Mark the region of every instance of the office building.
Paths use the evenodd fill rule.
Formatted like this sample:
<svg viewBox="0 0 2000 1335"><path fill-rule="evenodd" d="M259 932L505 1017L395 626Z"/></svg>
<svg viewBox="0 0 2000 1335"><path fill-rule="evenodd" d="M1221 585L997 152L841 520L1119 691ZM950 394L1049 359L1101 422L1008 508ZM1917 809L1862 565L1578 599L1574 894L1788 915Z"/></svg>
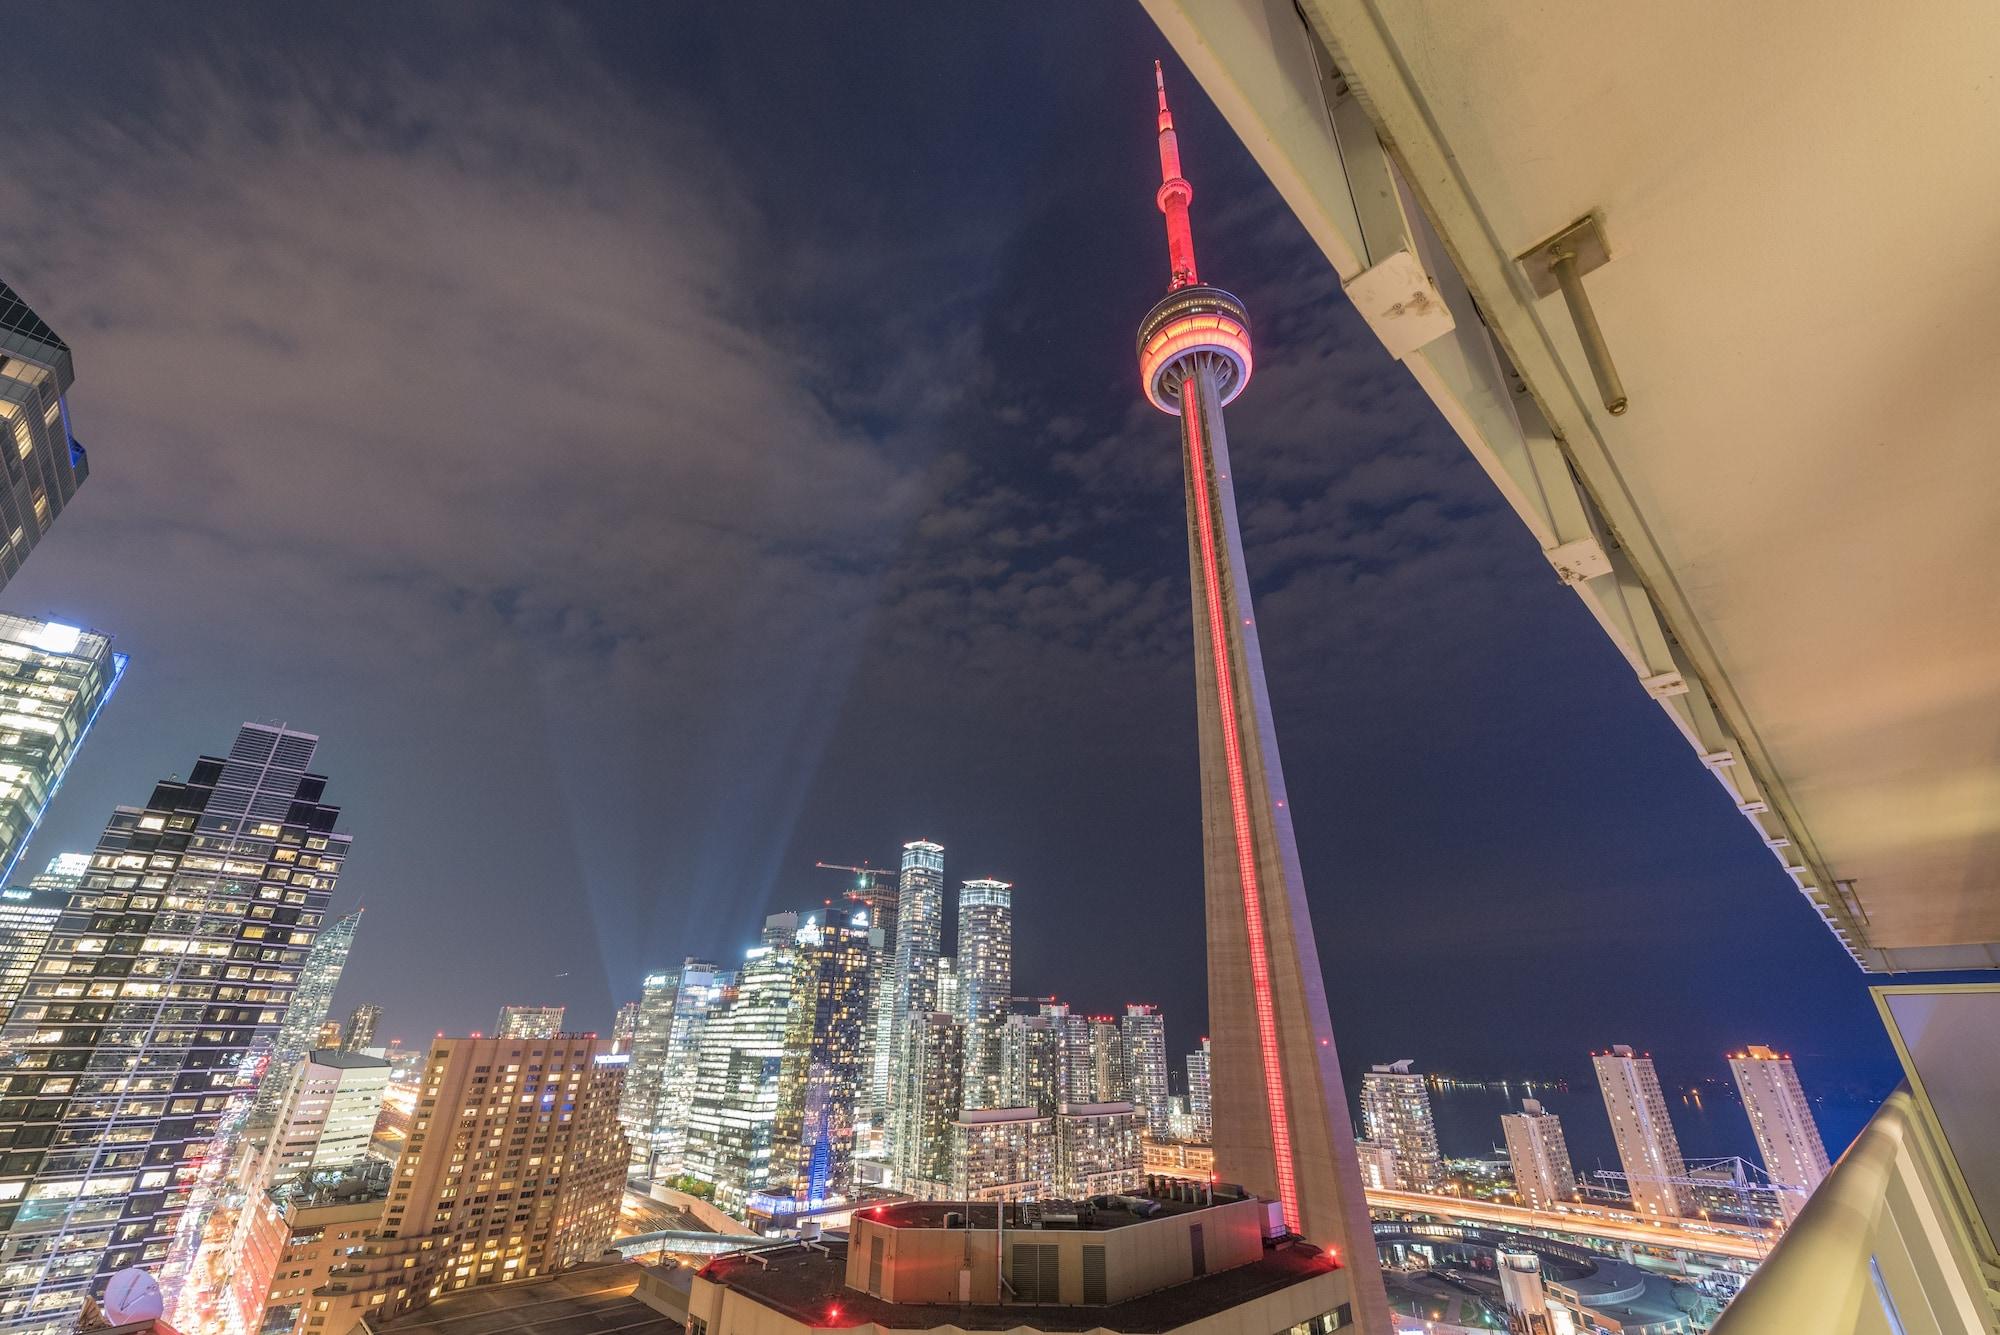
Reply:
<svg viewBox="0 0 2000 1335"><path fill-rule="evenodd" d="M1630 1046L1621 1044L1593 1056L1593 1062L1636 1213L1659 1218L1681 1218L1694 1214L1691 1194L1682 1180L1688 1177L1676 1135L1669 1118L1663 1090L1649 1054L1636 1054Z"/></svg>
<svg viewBox="0 0 2000 1335"><path fill-rule="evenodd" d="M1056 1019L1046 1014L1007 1016L1001 1031L1002 1096L1009 1108L1031 1108L1044 1116L1053 1116L1063 1100L1061 1080L1061 1038Z"/></svg>
<svg viewBox="0 0 2000 1335"><path fill-rule="evenodd" d="M992 879L963 881L959 895L956 967L957 1004L950 1008L964 1024L967 1067L963 1083L963 1097L967 1108L990 1107L1003 1103L1001 1084L1001 1031L1008 1013L1013 980L1012 884Z"/></svg>
<svg viewBox="0 0 2000 1335"><path fill-rule="evenodd" d="M1198 278L1189 212L1193 189L1182 174L1177 133L1156 65L1157 147L1162 179L1154 200L1164 216L1169 264L1168 291L1143 318L1137 340L1140 379L1147 401L1178 420L1192 595L1208 955L1214 1142L1219 1174L1279 1203L1290 1227L1317 1244L1338 1249L1353 1269L1358 1319L1369 1329L1387 1329L1388 1321L1318 957L1276 740L1243 550L1223 411L1248 385L1253 365L1248 314L1237 297Z"/></svg>
<svg viewBox="0 0 2000 1335"><path fill-rule="evenodd" d="M342 1028L336 1023L327 1023L332 1001L358 930L362 910L358 909L324 925L312 942L276 1036L269 1061L254 1101L253 1118L261 1124L271 1122L280 1112L289 1090L291 1077L307 1053L317 1047L342 1047Z"/></svg>
<svg viewBox="0 0 2000 1335"><path fill-rule="evenodd" d="M91 865L91 853L74 851L60 853L51 858L44 871L30 878L29 888L39 890L72 891L79 888Z"/></svg>
<svg viewBox="0 0 2000 1335"><path fill-rule="evenodd" d="M616 1054L630 1054L638 1027L639 1005L638 1001L629 1001L620 1005L615 1013L612 1029L612 1051Z"/></svg>
<svg viewBox="0 0 2000 1335"><path fill-rule="evenodd" d="M1778 1201L1785 1223L1789 1223L1831 1169L1827 1153L1789 1055L1781 1055L1764 1046L1754 1045L1728 1059L1766 1170L1773 1184L1779 1188Z"/></svg>
<svg viewBox="0 0 2000 1335"><path fill-rule="evenodd" d="M50 1335L70 1329L85 1299L113 1272L137 1264L155 1272L172 1303L236 1153L240 1129L318 935L349 844L334 828L339 810L321 802L327 780L308 771L318 738L284 728L245 723L226 757L201 757L184 780L160 781L145 807L120 807L112 814L85 878L16 1006L8 1031L16 1053L0 1089L0 1329ZM116 1006L91 999L92 990L117 987Z"/></svg>
<svg viewBox="0 0 2000 1335"><path fill-rule="evenodd" d="M901 1095L909 1086L913 1027L938 1008L938 961L942 951L944 847L921 839L904 845L899 880L891 1006L892 1054L891 1088L896 1092L890 1112L889 1147L898 1164L903 1163L902 1152L896 1148L913 1113Z"/></svg>
<svg viewBox="0 0 2000 1335"><path fill-rule="evenodd" d="M845 898L865 909L876 935L869 967L870 985L864 1059L868 1074L865 1095L857 1111L857 1121L886 1140L892 1099L893 1058L894 974L899 893L895 876L886 870L858 868L855 885L845 892Z"/></svg>
<svg viewBox="0 0 2000 1335"><path fill-rule="evenodd" d="M661 1072L642 1133L649 1139L653 1176L663 1179L679 1175L685 1168L686 1129L698 1077L701 1048L709 1017L734 1002L737 976L708 962L690 959L683 965L675 985L674 1002L668 1021Z"/></svg>
<svg viewBox="0 0 2000 1335"><path fill-rule="evenodd" d="M1390 1146L1359 1138L1355 1143L1357 1158L1365 1188L1373 1190L1398 1190L1400 1185L1396 1169L1395 1153Z"/></svg>
<svg viewBox="0 0 2000 1335"><path fill-rule="evenodd" d="M1142 1115L1128 1102L1065 1105L1056 1116L1056 1195L1071 1200L1135 1190L1145 1181Z"/></svg>
<svg viewBox="0 0 2000 1335"><path fill-rule="evenodd" d="M1129 1088L1126 1082L1126 1067L1123 1052L1123 1037L1116 1018L1111 1016L1091 1016L1088 1021L1090 1080L1086 1102L1106 1102L1129 1101Z"/></svg>
<svg viewBox="0 0 2000 1335"><path fill-rule="evenodd" d="M900 1202L856 1214L847 1239L831 1238L816 1246L715 1258L692 1277L686 1326L691 1335L809 1335L832 1324L911 1335L958 1335L965 1331L1102 1331L1109 1335L1239 1335L1250 1331L1327 1335L1354 1329L1351 1271L1324 1251L1276 1242L1265 1202L1224 1189L1195 1192L1183 1186L1151 1196L1077 1211L997 1202Z"/></svg>
<svg viewBox="0 0 2000 1335"><path fill-rule="evenodd" d="M874 933L865 910L829 910L805 914L794 938L794 973L789 1028L785 1035L768 1191L788 1192L797 1200L813 1206L849 1194L859 1101L865 1096L868 1073L863 1062Z"/></svg>
<svg viewBox="0 0 2000 1335"><path fill-rule="evenodd" d="M1444 1174L1433 1114L1423 1076L1412 1071L1413 1062L1407 1059L1384 1065L1376 1065L1363 1075L1361 1091L1362 1121L1367 1138L1393 1152L1397 1179L1403 1191L1434 1192L1443 1184Z"/></svg>
<svg viewBox="0 0 2000 1335"><path fill-rule="evenodd" d="M28 842L100 711L119 685L128 659L111 650L109 637L52 621L0 612L0 885L9 884ZM0 323L0 456L11 471L35 464L16 455L5 424L10 388L18 390L21 383L9 378L5 325ZM22 419L12 420L13 441L21 439ZM14 545L0 536L0 552L11 553ZM0 505L9 497L9 487L0 484ZM0 569L12 574L6 556L0 556ZM18 528L18 520L3 518L0 522Z"/></svg>
<svg viewBox="0 0 2000 1335"><path fill-rule="evenodd" d="M696 1079L686 1123L683 1173L709 1185L716 1207L743 1218L752 1195L770 1190L780 1086L791 1009L796 998L795 955L793 949L762 944L747 951L732 1000L707 1018L697 1059Z"/></svg>
<svg viewBox="0 0 2000 1335"><path fill-rule="evenodd" d="M0 890L0 1024L4 1023L33 971L56 923L70 902L69 892L60 890L10 887Z"/></svg>
<svg viewBox="0 0 2000 1335"><path fill-rule="evenodd" d="M965 1109L951 1124L952 1199L972 1201L998 1200L1015 1201L1038 1199L1052 1195L1056 1179L1056 1119L1033 1108Z"/></svg>
<svg viewBox="0 0 2000 1335"><path fill-rule="evenodd" d="M1118 1023L1123 1070L1122 1084L1127 1096L1144 1115L1149 1133L1157 1139L1169 1136L1168 1107L1169 1083L1166 1033L1164 1018L1155 1006L1128 1003Z"/></svg>
<svg viewBox="0 0 2000 1335"><path fill-rule="evenodd" d="M1199 1049L1186 1057L1189 1111L1194 1124L1196 1137L1206 1144L1212 1138L1212 1113L1210 1079L1210 1039L1203 1037Z"/></svg>
<svg viewBox="0 0 2000 1335"><path fill-rule="evenodd" d="M59 336L5 283L0 281L0 460L4 460L6 479L0 486L0 587L10 579L89 474L87 453L72 433L67 398L74 376L71 351Z"/></svg>
<svg viewBox="0 0 2000 1335"><path fill-rule="evenodd" d="M343 1028L343 1040L341 1045L346 1051L358 1053L377 1046L377 1037L383 1012L381 1006L370 1003L362 1003L352 1010Z"/></svg>
<svg viewBox="0 0 2000 1335"><path fill-rule="evenodd" d="M666 1071L666 1044L672 1022L680 973L662 970L644 976L619 1116L635 1153L642 1161L648 1156L655 1129L654 1117Z"/></svg>
<svg viewBox="0 0 2000 1335"><path fill-rule="evenodd" d="M609 1042L566 1033L555 1038L439 1038L428 1053L419 1113L374 1236L356 1242L325 1285L306 1294L309 1335L346 1335L358 1318L389 1319L456 1291L536 1276L600 1257L615 1235L629 1155L617 1115L625 1063L609 1054Z"/></svg>
<svg viewBox="0 0 2000 1335"><path fill-rule="evenodd" d="M527 1005L511 1004L502 1006L495 1024L496 1036L507 1038L529 1038L550 1039L563 1032L565 1008L561 1006Z"/></svg>
<svg viewBox="0 0 2000 1335"><path fill-rule="evenodd" d="M1501 1121L1513 1177L1523 1204L1532 1209L1547 1210L1576 1199L1577 1189L1573 1166L1559 1117L1545 1111L1537 1099L1523 1099L1522 1112L1502 1115Z"/></svg>
<svg viewBox="0 0 2000 1335"><path fill-rule="evenodd" d="M956 1016L938 1010L912 1019L909 1036L910 1049L904 1060L905 1083L901 1091L902 1121L895 1152L899 1186L907 1194L921 1198L937 1198L949 1194L953 1173L951 1128L963 1108L964 1026Z"/></svg>
<svg viewBox="0 0 2000 1335"><path fill-rule="evenodd" d="M272 1135L262 1179L269 1183L304 1172L347 1167L366 1157L387 1092L391 1072L387 1059L334 1049L321 1049L312 1051L295 1072L284 1111Z"/></svg>

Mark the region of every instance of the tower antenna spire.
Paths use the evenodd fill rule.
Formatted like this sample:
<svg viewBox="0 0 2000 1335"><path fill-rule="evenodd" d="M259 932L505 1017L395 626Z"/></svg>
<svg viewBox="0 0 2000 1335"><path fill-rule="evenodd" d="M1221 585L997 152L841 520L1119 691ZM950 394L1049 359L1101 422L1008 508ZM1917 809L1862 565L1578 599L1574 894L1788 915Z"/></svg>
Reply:
<svg viewBox="0 0 2000 1335"><path fill-rule="evenodd" d="M1156 60L1155 68L1158 109L1158 129L1162 182L1156 197L1157 205L1165 217L1170 263L1170 291L1196 284L1198 280L1188 209L1192 196L1192 187L1182 175L1176 133L1165 90L1162 64Z"/></svg>

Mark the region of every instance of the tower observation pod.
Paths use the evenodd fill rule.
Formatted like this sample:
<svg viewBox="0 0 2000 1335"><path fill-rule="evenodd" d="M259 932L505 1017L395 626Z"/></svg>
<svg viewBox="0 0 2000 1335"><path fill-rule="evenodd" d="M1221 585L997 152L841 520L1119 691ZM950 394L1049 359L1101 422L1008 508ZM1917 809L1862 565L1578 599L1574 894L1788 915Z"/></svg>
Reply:
<svg viewBox="0 0 2000 1335"><path fill-rule="evenodd" d="M1332 1253L1348 1271L1356 1328L1386 1332L1389 1322L1283 779L1243 558L1222 410L1248 385L1254 362L1247 312L1238 297L1199 280L1189 217L1193 190L1181 172L1179 146L1159 66L1155 64L1161 185L1156 196L1168 239L1169 288L1140 324L1137 347L1141 384L1153 406L1179 419L1191 573L1202 806L1211 1048L1211 1098L1216 1175L1280 1203L1289 1228Z"/></svg>

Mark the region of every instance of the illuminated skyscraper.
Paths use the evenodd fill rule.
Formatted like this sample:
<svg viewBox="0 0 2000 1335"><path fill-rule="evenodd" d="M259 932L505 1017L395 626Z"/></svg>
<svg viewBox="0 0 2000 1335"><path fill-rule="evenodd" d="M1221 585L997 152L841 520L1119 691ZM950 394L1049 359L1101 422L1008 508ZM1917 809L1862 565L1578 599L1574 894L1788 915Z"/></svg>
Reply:
<svg viewBox="0 0 2000 1335"><path fill-rule="evenodd" d="M65 342L4 283L0 281L0 461L4 461L6 477L0 484L0 587L8 581L88 475L88 456L71 432L66 396L74 380L71 352Z"/></svg>
<svg viewBox="0 0 2000 1335"><path fill-rule="evenodd" d="M1211 1040L1204 1036L1198 1051L1188 1054L1186 1060L1189 1094L1189 1108L1194 1124L1197 1137L1205 1143L1212 1137L1212 1125L1210 1071Z"/></svg>
<svg viewBox="0 0 2000 1335"><path fill-rule="evenodd" d="M0 891L0 1025L4 1022L34 969L59 917L68 906L70 897L66 891L10 887Z"/></svg>
<svg viewBox="0 0 2000 1335"><path fill-rule="evenodd" d="M343 1048L350 1053L357 1053L375 1045L382 1015L382 1007L371 1003L362 1003L353 1009L343 1029Z"/></svg>
<svg viewBox="0 0 2000 1335"><path fill-rule="evenodd" d="M733 998L709 1017L704 1028L686 1131L684 1172L711 1185L717 1207L742 1217L752 1194L770 1190L780 1088L791 1009L796 999L795 953L791 948L761 945L747 951Z"/></svg>
<svg viewBox="0 0 2000 1335"><path fill-rule="evenodd" d="M862 1110L869 1125L887 1137L894 1076L894 988L899 892L889 872L869 869L857 873L857 884L846 892L846 897L867 909L871 925L880 936L871 959L865 1060L868 1072L866 1096Z"/></svg>
<svg viewBox="0 0 2000 1335"><path fill-rule="evenodd" d="M1007 1015L1013 980L1011 885L1003 880L983 879L963 882L959 897L957 952L957 1003L954 1009L965 1027L966 1066L962 1095L965 1108L1004 1106L1001 1090L1001 1030Z"/></svg>
<svg viewBox="0 0 2000 1335"><path fill-rule="evenodd" d="M0 613L0 886L10 883L25 847L101 709L117 687L127 664L126 656L112 651L107 636L51 621ZM4 417L7 389L20 383L8 378L4 324L0 326L0 417ZM4 427L0 427L0 455L11 468L21 462L6 444Z"/></svg>
<svg viewBox="0 0 2000 1335"><path fill-rule="evenodd" d="M1778 1201L1787 1224L1791 1221L1830 1170L1828 1157L1791 1059L1761 1045L1730 1056L1730 1065L1769 1177L1779 1188Z"/></svg>
<svg viewBox="0 0 2000 1335"><path fill-rule="evenodd" d="M620 1005L615 1013L612 1029L612 1049L614 1053L627 1054L631 1052L638 1025L639 1005L638 1001L629 1001Z"/></svg>
<svg viewBox="0 0 2000 1335"><path fill-rule="evenodd" d="M890 1148L901 1163L900 1153L893 1150L895 1141L903 1135L912 1111L903 1104L911 1059L911 1016L924 1016L937 1009L938 962L942 946L944 848L920 839L904 845L899 879L894 972L891 981L892 1079L895 1106L890 1111Z"/></svg>
<svg viewBox="0 0 2000 1335"><path fill-rule="evenodd" d="M1001 1031L1001 1095L1004 1106L1018 1109L1029 1108L1044 1116L1052 1116L1063 1101L1061 1080L1062 1038L1055 1018L1046 1014L1028 1015L1008 1015Z"/></svg>
<svg viewBox="0 0 2000 1335"><path fill-rule="evenodd" d="M735 999L736 975L708 962L689 959L680 971L663 1049L662 1071L648 1118L653 1174L661 1179L679 1175L685 1168L686 1131L698 1074L698 1061L708 1019Z"/></svg>
<svg viewBox="0 0 2000 1335"><path fill-rule="evenodd" d="M1079 1097L1079 1091L1072 1091L1071 1101L1101 1103L1130 1101L1123 1050L1123 1037L1116 1018L1111 1016L1091 1016L1089 1022L1091 1081L1088 1097Z"/></svg>
<svg viewBox="0 0 2000 1335"><path fill-rule="evenodd" d="M790 1026L786 1035L772 1150L771 1187L813 1205L849 1193L855 1138L855 1109L866 1083L862 1057L866 1027L872 931L865 908L851 913L831 909L805 915L795 936L795 972Z"/></svg>
<svg viewBox="0 0 2000 1335"><path fill-rule="evenodd" d="M1361 1089L1362 1120L1369 1140L1393 1152L1397 1177L1403 1189L1420 1192L1434 1191L1443 1184L1444 1172L1432 1109L1423 1076L1412 1071L1412 1061L1405 1059L1385 1065L1376 1065L1363 1075Z"/></svg>
<svg viewBox="0 0 2000 1335"><path fill-rule="evenodd" d="M308 1052L317 1047L339 1045L340 1033L335 1025L334 1043L323 1042L328 1013L361 919L362 910L357 909L327 925L317 934L299 972L298 982L274 1042L264 1082L257 1091L253 1115L259 1122L269 1122L281 1111L289 1091L291 1076Z"/></svg>
<svg viewBox="0 0 2000 1335"><path fill-rule="evenodd" d="M1120 1021L1120 1038L1126 1095L1144 1116L1148 1133L1160 1140L1168 1137L1168 1104L1169 1082L1164 1018L1153 1005L1128 1004Z"/></svg>
<svg viewBox="0 0 2000 1335"><path fill-rule="evenodd" d="M1141 1115L1130 1102L1117 1102L1065 1105L1056 1118L1056 1196L1074 1200L1135 1190L1145 1182Z"/></svg>
<svg viewBox="0 0 2000 1335"><path fill-rule="evenodd" d="M1665 1098L1650 1054L1636 1054L1630 1046L1619 1044L1604 1053L1593 1054L1593 1061L1636 1212L1652 1217L1675 1218L1693 1215L1691 1190L1677 1180L1687 1176L1676 1133L1670 1121Z"/></svg>
<svg viewBox="0 0 2000 1335"><path fill-rule="evenodd" d="M30 888L40 890L56 890L67 892L79 888L90 867L91 854L84 852L65 852L54 855L42 873L35 875L29 882Z"/></svg>
<svg viewBox="0 0 2000 1335"><path fill-rule="evenodd" d="M563 1031L565 1007L556 1006L510 1004L502 1006L495 1024L495 1036L506 1038L552 1038Z"/></svg>
<svg viewBox="0 0 2000 1335"><path fill-rule="evenodd" d="M1295 841L1260 654L1232 484L1223 408L1243 391L1253 370L1248 315L1238 298L1198 278L1188 211L1193 189L1182 175L1175 127L1156 65L1158 147L1163 179L1155 199L1167 222L1170 288L1141 323L1137 344L1142 385L1153 406L1179 419L1191 574L1206 897L1216 1167L1221 1176L1280 1203L1287 1223L1316 1244L1335 1247L1349 1268L1357 1321L1363 1329L1387 1329L1388 1320Z"/></svg>
<svg viewBox="0 0 2000 1335"><path fill-rule="evenodd" d="M896 1165L902 1190L919 1198L935 1198L950 1194L954 1177L952 1127L963 1111L964 1025L956 1016L938 1010L911 1019L904 1086L899 1095L904 1113L904 1132L896 1143Z"/></svg>
<svg viewBox="0 0 2000 1335"><path fill-rule="evenodd" d="M672 1020L680 974L663 971L644 976L635 1029L621 1097L620 1118L635 1154L644 1163L654 1134L653 1114L658 1104L666 1067L666 1042Z"/></svg>
<svg viewBox="0 0 2000 1335"><path fill-rule="evenodd" d="M1085 1103L1097 1101L1096 1069L1092 1051L1092 1022L1088 1017L1074 1013L1067 1004L1048 1002L1040 1006L1040 1013L1049 1019L1058 1036L1058 1079L1059 1103Z"/></svg>
<svg viewBox="0 0 2000 1335"><path fill-rule="evenodd" d="M1503 1115L1501 1121L1515 1184L1524 1204L1534 1210L1548 1210L1576 1198L1576 1181L1560 1118L1544 1111L1538 1100L1524 1099L1521 1113Z"/></svg>
<svg viewBox="0 0 2000 1335"><path fill-rule="evenodd" d="M326 780L307 772L318 738L284 728L245 723L226 758L201 757L184 780L161 781L144 808L118 807L109 821L84 882L51 936L43 969L28 983L9 1027L17 1054L0 1090L0 1329L51 1333L72 1328L83 1299L117 1269L138 1264L156 1271L171 1305L226 1178L259 1077L264 1076L348 851L348 837L333 830L340 811L321 802ZM116 989L114 1003L89 995L100 986Z"/></svg>
<svg viewBox="0 0 2000 1335"><path fill-rule="evenodd" d="M331 1049L319 1049L309 1053L293 1075L285 1106L269 1143L260 1181L266 1185L300 1172L346 1167L366 1157L386 1095L391 1070L387 1059Z"/></svg>

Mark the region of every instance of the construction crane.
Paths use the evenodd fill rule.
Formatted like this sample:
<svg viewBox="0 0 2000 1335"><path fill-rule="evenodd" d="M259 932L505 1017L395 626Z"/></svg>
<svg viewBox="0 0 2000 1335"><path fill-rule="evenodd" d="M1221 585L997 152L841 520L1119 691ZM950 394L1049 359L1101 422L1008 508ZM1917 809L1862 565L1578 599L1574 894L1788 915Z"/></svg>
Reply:
<svg viewBox="0 0 2000 1335"><path fill-rule="evenodd" d="M857 885L845 891L845 898L863 905L868 910L871 922L893 932L898 887L891 869L872 867L867 865L835 864L824 861L815 861L815 868L848 872L857 875Z"/></svg>
<svg viewBox="0 0 2000 1335"><path fill-rule="evenodd" d="M1624 1184L1622 1194L1630 1196L1630 1184L1635 1181L1655 1182L1734 1194L1738 1204L1737 1212L1745 1222L1756 1223L1769 1218L1781 1223L1785 1216L1780 1199L1791 1193L1802 1200L1808 1193L1802 1186L1773 1181L1765 1169L1736 1156L1689 1161L1683 1175L1630 1174L1608 1170L1595 1170L1591 1175L1603 1182ZM1759 1195L1770 1197L1765 1210L1756 1209ZM1606 1186L1605 1191L1619 1190Z"/></svg>
<svg viewBox="0 0 2000 1335"><path fill-rule="evenodd" d="M854 873L865 880L872 877L883 877L895 874L893 869L872 867L865 864L860 865L836 864L817 860L814 865L819 869L839 870Z"/></svg>

